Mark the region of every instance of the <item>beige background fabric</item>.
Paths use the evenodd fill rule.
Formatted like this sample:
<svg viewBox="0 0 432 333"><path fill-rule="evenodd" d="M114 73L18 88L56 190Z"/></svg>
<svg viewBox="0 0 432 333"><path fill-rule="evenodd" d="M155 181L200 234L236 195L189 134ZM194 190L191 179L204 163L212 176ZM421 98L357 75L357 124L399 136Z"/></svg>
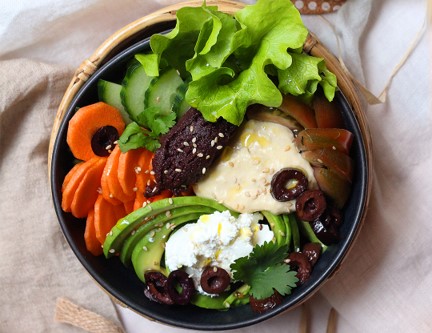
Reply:
<svg viewBox="0 0 432 333"><path fill-rule="evenodd" d="M109 35L128 23L160 7L179 1L171 0L77 0L72 2L48 0L3 2L0 8L0 289L0 332L83 332L70 326L54 322L55 299L63 296L86 308L115 321L123 319L127 333L144 332L184 332L152 322L123 309L119 318L110 300L95 284L79 263L63 238L54 213L47 177L47 156L48 142L56 109L74 71ZM369 107L368 116L374 143L375 167L374 189L365 227L342 269L309 303L312 311L312 332L324 332L328 310L332 305L339 313L338 332L432 332L432 226L430 219L432 184L432 132L430 51L430 39L425 35L412 55L393 81L386 104ZM422 25L427 1L380 0L349 0L340 10L326 17L335 27L341 43L341 55L353 74L378 95ZM243 332L266 332L297 331L301 311L296 310L252 328L237 330ZM335 54L339 52L332 28L319 17L308 16L304 21Z"/></svg>

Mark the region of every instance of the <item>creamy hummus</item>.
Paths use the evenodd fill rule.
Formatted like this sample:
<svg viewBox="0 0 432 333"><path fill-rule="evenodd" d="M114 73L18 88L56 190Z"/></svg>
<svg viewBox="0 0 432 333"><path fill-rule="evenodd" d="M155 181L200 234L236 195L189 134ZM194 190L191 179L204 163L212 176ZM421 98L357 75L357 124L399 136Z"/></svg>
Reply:
<svg viewBox="0 0 432 333"><path fill-rule="evenodd" d="M243 126L235 139L225 149L220 159L214 164L205 177L194 186L195 193L199 196L214 199L234 210L244 213L248 213L266 210L276 214L288 213L295 211L295 200L284 202L280 202L274 199L270 191L270 184L274 174L283 168L296 168L302 171L308 179L310 188L317 188L313 174L313 170L309 163L299 153L293 142L294 137L292 131L286 127L278 124L253 120L249 120Z"/></svg>

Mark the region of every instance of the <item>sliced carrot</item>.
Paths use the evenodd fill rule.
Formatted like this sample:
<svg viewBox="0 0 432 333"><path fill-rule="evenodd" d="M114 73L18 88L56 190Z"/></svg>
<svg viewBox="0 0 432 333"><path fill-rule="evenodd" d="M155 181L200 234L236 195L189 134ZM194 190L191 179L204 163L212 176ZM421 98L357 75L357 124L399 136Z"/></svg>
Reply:
<svg viewBox="0 0 432 333"><path fill-rule="evenodd" d="M89 213L86 220L86 224L84 236L85 244L88 251L94 255L97 256L101 255L103 252L100 241L96 238L95 224L94 221L94 210L92 209Z"/></svg>
<svg viewBox="0 0 432 333"><path fill-rule="evenodd" d="M75 193L86 173L89 169L89 168L100 158L96 157L85 162L79 164L79 167L75 170L73 174L68 181L67 184L64 188L62 195L62 209L66 212L71 212L71 205L75 195Z"/></svg>
<svg viewBox="0 0 432 333"><path fill-rule="evenodd" d="M147 185L152 182L151 167L151 162L153 157L153 153L147 150L143 150L138 160L138 170L136 176L136 182L135 186L136 192L135 200L133 208L135 210L143 206L148 200L144 193L145 193Z"/></svg>
<svg viewBox="0 0 432 333"><path fill-rule="evenodd" d="M121 187L124 193L129 196L134 197L136 192L134 190L136 182L136 176L140 169L139 170L138 160L145 149L134 149L120 154L118 165L118 180Z"/></svg>
<svg viewBox="0 0 432 333"><path fill-rule="evenodd" d="M116 221L117 221L125 217L126 215L126 210L124 206L125 205L115 205L117 206L113 206L113 210L115 217Z"/></svg>
<svg viewBox="0 0 432 333"><path fill-rule="evenodd" d="M116 199L123 203L127 202L133 199L134 195L133 190L131 195L126 194L123 190L119 182L118 175L119 157L120 159L121 153L120 148L116 145L112 152L108 158L107 163L108 168L104 173L107 178L108 187L110 190L110 194Z"/></svg>
<svg viewBox="0 0 432 333"><path fill-rule="evenodd" d="M125 127L125 124L119 111L115 108L103 102L99 102L82 107L73 115L69 123L67 134L67 142L74 156L78 159L86 161L96 156L92 149L91 142L94 134L101 128L107 126L115 127L120 137Z"/></svg>
<svg viewBox="0 0 432 333"><path fill-rule="evenodd" d="M71 204L71 211L72 215L78 218L83 218L87 216L89 212L93 207L98 195L98 191L100 191L101 181L101 176L105 166L107 159L102 157L94 157L98 160L90 166L81 181L75 192L73 200Z"/></svg>
<svg viewBox="0 0 432 333"><path fill-rule="evenodd" d="M101 179L101 184L102 194L107 201L114 205L119 205L124 203L119 197L119 192L122 192L120 185L115 188L112 186L118 184L111 179L113 178L117 179L117 173L118 159L120 151L117 145L113 150L110 155L107 159L107 162L103 171ZM126 201L130 201L129 197Z"/></svg>
<svg viewBox="0 0 432 333"><path fill-rule="evenodd" d="M124 206L126 214L128 214L132 212L133 210L134 212L134 203L135 199L133 200L132 200L128 202L124 203Z"/></svg>
<svg viewBox="0 0 432 333"><path fill-rule="evenodd" d="M117 220L114 210L114 206L104 199L103 195L99 195L95 203L94 208L94 215L95 233L97 238L102 245L105 240L107 235L115 224L116 224Z"/></svg>
<svg viewBox="0 0 432 333"><path fill-rule="evenodd" d="M71 179L72 177L79 168L80 166L83 162L78 162L80 163L75 164L71 170L67 173L63 181L62 188L61 187L62 192L63 192L65 188Z"/></svg>

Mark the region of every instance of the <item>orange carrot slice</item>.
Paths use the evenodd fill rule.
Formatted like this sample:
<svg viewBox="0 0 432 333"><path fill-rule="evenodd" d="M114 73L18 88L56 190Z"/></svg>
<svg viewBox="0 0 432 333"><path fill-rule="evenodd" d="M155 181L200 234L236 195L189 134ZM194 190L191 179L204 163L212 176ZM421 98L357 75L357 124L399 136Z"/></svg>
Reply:
<svg viewBox="0 0 432 333"><path fill-rule="evenodd" d="M110 194L112 194L112 197L118 200L123 203L127 202L133 199L134 195L133 190L131 195L127 195L123 190L119 182L118 175L119 157L120 159L121 153L120 149L117 145L113 150L111 154L108 158L107 165L108 167L105 174L108 187L110 190Z"/></svg>
<svg viewBox="0 0 432 333"><path fill-rule="evenodd" d="M136 182L136 176L140 169L139 169L138 160L145 149L134 149L120 154L118 164L118 180L121 187L124 193L130 197L134 197L136 189L134 190Z"/></svg>
<svg viewBox="0 0 432 333"><path fill-rule="evenodd" d="M87 216L89 212L93 207L98 195L98 191L100 191L101 181L101 176L105 166L106 162L106 158L100 157L96 157L97 161L91 165L85 174L75 192L73 200L71 204L71 211L72 215L78 218L83 218Z"/></svg>
<svg viewBox="0 0 432 333"><path fill-rule="evenodd" d="M104 199L103 195L99 195L95 203L94 208L94 219L95 231L96 237L101 244L103 244L105 240L107 235L115 224L116 224L117 220L114 210L114 206Z"/></svg>
<svg viewBox="0 0 432 333"><path fill-rule="evenodd" d="M96 157L94 158L82 163L79 163L79 165L72 175L68 181L66 186L64 188L62 195L62 209L66 212L71 212L71 205L75 195L75 193L82 180L89 169L100 157Z"/></svg>
<svg viewBox="0 0 432 333"><path fill-rule="evenodd" d="M74 114L69 122L69 125L67 133L67 142L74 156L78 159L86 161L96 156L92 149L91 142L94 134L101 128L107 126L111 126L115 128L120 136L125 128L125 124L119 111L115 108L103 102L100 102L82 107Z"/></svg>
<svg viewBox="0 0 432 333"><path fill-rule="evenodd" d="M88 251L94 255L97 256L101 255L103 252L101 245L101 244L97 238L96 239L96 234L94 220L94 210L92 209L89 213L86 220L86 224L84 236L85 244Z"/></svg>
<svg viewBox="0 0 432 333"><path fill-rule="evenodd" d="M134 211L134 201L136 200L132 200L126 203L124 203L124 206L126 215Z"/></svg>
<svg viewBox="0 0 432 333"><path fill-rule="evenodd" d="M79 168L80 166L83 162L78 162L80 163L75 164L71 170L67 173L63 181L62 187L61 189L62 193L71 179L72 177Z"/></svg>

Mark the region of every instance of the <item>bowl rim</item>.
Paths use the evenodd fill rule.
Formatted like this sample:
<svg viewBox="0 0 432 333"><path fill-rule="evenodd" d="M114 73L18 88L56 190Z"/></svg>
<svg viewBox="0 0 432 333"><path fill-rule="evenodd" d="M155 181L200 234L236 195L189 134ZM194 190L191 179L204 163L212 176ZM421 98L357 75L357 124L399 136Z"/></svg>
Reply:
<svg viewBox="0 0 432 333"><path fill-rule="evenodd" d="M372 181L372 158L370 134L362 107L355 88L350 78L340 67L336 58L325 49L314 35L310 34L304 49L313 55L325 57L328 68L336 74L345 103L352 110L353 116L358 125L358 130L362 140L366 179L364 185L362 203L359 209L357 216L359 222L350 234L347 242L337 259L313 285L309 288L309 292L296 300L296 307L303 303L322 287L325 282L335 275L348 255L364 223L366 211L368 207ZM99 73L105 68L109 67L125 54L145 41L145 39L124 49L115 55L107 55L93 71L89 76L79 78L80 74L75 74L70 86L63 99L70 99L60 105L50 142L49 165L49 177L54 204L59 222L61 218L61 208L58 201L58 187L56 190L56 181L57 173L52 162L59 153L58 136L65 130L67 117L72 111L75 101L79 99L80 93L98 77L95 73ZM223 330L244 327L266 320L287 310L283 308L266 313L254 319L235 324L207 327L200 325L182 324L165 318L155 317L142 311L135 306L130 306L125 298L115 290L101 283L84 258L78 256L79 251L62 223L60 223L63 233L76 256L99 286L117 303L130 309L142 316L171 326L194 329L213 330ZM176 5L195 4L202 4L199 0ZM158 11L162 13L173 10L171 6ZM168 22L172 23L172 17L166 20L155 23ZM88 67L88 59L83 63ZM220 3L218 0L211 3ZM291 305L290 310L295 307Z"/></svg>

